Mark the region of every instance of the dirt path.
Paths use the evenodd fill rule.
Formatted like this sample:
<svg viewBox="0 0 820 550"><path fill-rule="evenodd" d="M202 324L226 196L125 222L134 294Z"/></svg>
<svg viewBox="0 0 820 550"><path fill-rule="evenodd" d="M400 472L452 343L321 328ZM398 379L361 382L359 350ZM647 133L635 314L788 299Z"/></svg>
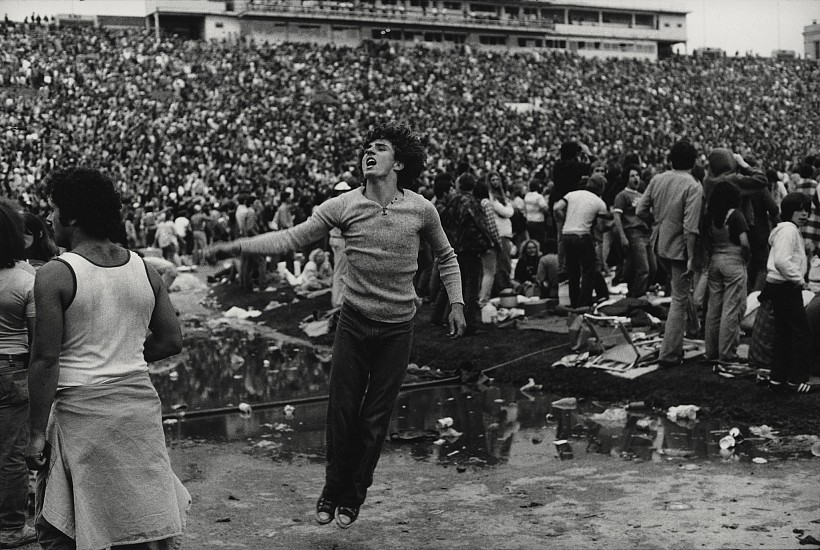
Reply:
<svg viewBox="0 0 820 550"><path fill-rule="evenodd" d="M820 458L774 461L764 464L712 461L631 462L604 455L585 455L582 460L559 461L548 441L532 446L503 466L458 468L416 460L409 449L393 448L384 453L359 522L348 531L313 523L313 510L324 477L323 465L312 457L285 462L247 454L250 443L173 442L170 451L175 469L195 499L185 540L185 548L381 549L458 548L472 549L615 548L795 548L804 536L820 537ZM173 294L172 298L182 314L203 312L198 305L202 295ZM305 311L294 309L294 324Z"/></svg>
<svg viewBox="0 0 820 550"><path fill-rule="evenodd" d="M554 548L793 548L799 545L800 532L820 538L820 489L817 484L820 460L798 460L759 465L716 462L686 463L635 463L604 456L595 457L582 466L555 458L541 446L526 463L458 471L452 467L432 467L398 451L385 454L359 521L348 531L314 524L312 511L323 479L323 466L307 461L284 463L245 454L245 443L228 444L187 444L171 448L173 466L193 496L194 505L186 537L186 548L386 549L453 548L531 549Z"/></svg>

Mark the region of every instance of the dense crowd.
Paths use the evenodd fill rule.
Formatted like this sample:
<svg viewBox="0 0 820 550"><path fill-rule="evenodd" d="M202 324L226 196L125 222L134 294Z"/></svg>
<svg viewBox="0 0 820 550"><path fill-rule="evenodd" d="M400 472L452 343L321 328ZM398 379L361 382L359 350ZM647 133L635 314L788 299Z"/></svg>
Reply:
<svg viewBox="0 0 820 550"><path fill-rule="evenodd" d="M676 57L661 61L597 60L562 54L510 54L463 49L446 51L418 47L397 50L386 44L368 43L358 48L296 44L220 43L165 38L160 42L143 30L29 28L2 26L0 84L0 178L4 192L36 208L45 208L39 184L54 167L79 163L103 167L119 184L128 204L153 205L154 209L182 206L198 195L218 204L243 192L271 198L288 187L318 203L327 187L342 178L353 179L363 130L384 119L405 120L425 138L429 161L424 178L468 164L481 173L494 169L511 184L526 183L541 170L548 178L560 144L570 138L585 142L599 159L611 160L636 152L644 164L661 168L670 142L687 136L699 151L725 145L782 169L816 145L820 102L818 66L810 62L753 58L710 60Z"/></svg>

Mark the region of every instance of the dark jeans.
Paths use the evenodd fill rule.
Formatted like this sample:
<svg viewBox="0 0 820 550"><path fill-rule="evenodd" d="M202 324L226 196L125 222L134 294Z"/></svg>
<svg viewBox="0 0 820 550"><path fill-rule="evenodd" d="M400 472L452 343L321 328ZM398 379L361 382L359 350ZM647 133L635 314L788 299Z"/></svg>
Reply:
<svg viewBox="0 0 820 550"><path fill-rule="evenodd" d="M564 244L566 269L568 280L570 302L572 308L591 306L593 290L596 284L596 256L594 243L591 235L584 235L566 234L561 237Z"/></svg>
<svg viewBox="0 0 820 550"><path fill-rule="evenodd" d="M0 405L0 530L15 530L24 526L26 518L29 477L24 457L28 442L28 401L14 404Z"/></svg>
<svg viewBox="0 0 820 550"><path fill-rule="evenodd" d="M812 336L802 298L802 287L792 283L775 284L767 281L761 294L761 299L771 300L773 308L775 331L771 380L778 382L789 382L797 384L808 381L811 369L812 355L811 356Z"/></svg>
<svg viewBox="0 0 820 550"><path fill-rule="evenodd" d="M629 243L629 251L624 251L626 260L625 276L628 286L628 297L643 297L646 293L651 280L653 282L657 269L655 256L647 232L639 229L626 229L625 233Z"/></svg>
<svg viewBox="0 0 820 550"><path fill-rule="evenodd" d="M495 277L495 281L498 292L505 289L514 287L511 276L512 272L511 262L512 238L500 237L500 243L501 247L497 255L497 264Z"/></svg>
<svg viewBox="0 0 820 550"><path fill-rule="evenodd" d="M43 550L76 550L76 544L75 540L69 537L53 526L40 514L35 523L35 527L37 534L38 542ZM113 546L118 550L149 550L160 547L164 541L159 541L152 543L142 543Z"/></svg>
<svg viewBox="0 0 820 550"><path fill-rule="evenodd" d="M348 305L342 305L333 348L326 430L327 459L326 480L322 496L343 505L360 506L364 501L387 434L390 419L408 364L413 332L413 320L397 323L388 323L371 320Z"/></svg>

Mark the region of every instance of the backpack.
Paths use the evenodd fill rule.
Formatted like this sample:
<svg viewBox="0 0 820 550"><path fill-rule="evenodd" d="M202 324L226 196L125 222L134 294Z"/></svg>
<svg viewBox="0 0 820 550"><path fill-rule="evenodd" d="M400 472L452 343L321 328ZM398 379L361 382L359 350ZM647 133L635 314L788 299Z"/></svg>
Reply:
<svg viewBox="0 0 820 550"><path fill-rule="evenodd" d="M441 213L441 219L444 230L451 245L457 253L468 252L473 252L481 254L491 249L493 245L489 231L482 222L483 218L478 201L471 197L463 195L454 195L447 203Z"/></svg>

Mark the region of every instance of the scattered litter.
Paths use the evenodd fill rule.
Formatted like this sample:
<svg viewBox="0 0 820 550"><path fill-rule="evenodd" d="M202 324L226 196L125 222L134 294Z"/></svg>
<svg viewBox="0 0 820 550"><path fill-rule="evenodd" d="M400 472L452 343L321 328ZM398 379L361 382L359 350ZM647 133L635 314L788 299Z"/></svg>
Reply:
<svg viewBox="0 0 820 550"><path fill-rule="evenodd" d="M175 370L171 370L173 371L169 371L169 378L172 382L176 382L179 378L179 373Z"/></svg>
<svg viewBox="0 0 820 550"><path fill-rule="evenodd" d="M667 412L667 417L673 421L680 419L684 419L695 420L700 407L693 405L681 405L670 407Z"/></svg>
<svg viewBox="0 0 820 550"><path fill-rule="evenodd" d="M238 405L238 409L240 414L243 418L250 418L252 414L252 407L248 403L242 402Z"/></svg>
<svg viewBox="0 0 820 550"><path fill-rule="evenodd" d="M180 403L172 406L173 411L180 411L188 409L188 405L184 403Z"/></svg>
<svg viewBox="0 0 820 550"><path fill-rule="evenodd" d="M675 502L671 502L666 504L665 509L669 511L678 511L693 510L692 506L684 503Z"/></svg>
<svg viewBox="0 0 820 550"><path fill-rule="evenodd" d="M554 444L558 453L557 457L563 460L573 459L573 452L570 444L568 440L561 439L554 441Z"/></svg>
<svg viewBox="0 0 820 550"><path fill-rule="evenodd" d="M457 431L452 428L448 428L440 431L440 437L451 442L457 439L463 435L462 433Z"/></svg>
<svg viewBox="0 0 820 550"><path fill-rule="evenodd" d="M445 439L438 439L434 441L433 444L438 446L442 445L447 442L446 441Z"/></svg>
<svg viewBox="0 0 820 550"><path fill-rule="evenodd" d="M452 417L444 417L436 420L436 429L441 430L452 427L453 423Z"/></svg>
<svg viewBox="0 0 820 550"><path fill-rule="evenodd" d="M270 311L276 309L285 305L284 303L279 302L275 300L274 300L269 303L268 303L264 309L264 311Z"/></svg>
<svg viewBox="0 0 820 550"><path fill-rule="evenodd" d="M223 317L229 318L244 319L254 318L259 316L263 313L261 311L257 310L248 309L248 310L235 306L233 306L223 314Z"/></svg>
<svg viewBox="0 0 820 550"><path fill-rule="evenodd" d="M255 447L262 449L269 448L277 447L281 445L277 443L269 440L260 440L259 442L255 444Z"/></svg>
<svg viewBox="0 0 820 550"><path fill-rule="evenodd" d="M762 457L756 457L752 459L752 462L758 464L765 464L769 461L768 460Z"/></svg>
<svg viewBox="0 0 820 550"><path fill-rule="evenodd" d="M691 463L687 463L680 466L680 469L688 471L700 470L700 466Z"/></svg>
<svg viewBox="0 0 820 550"><path fill-rule="evenodd" d="M610 408L601 413L594 414L590 416L590 420L591 420L599 424L606 424L625 425L628 415L626 409L622 408Z"/></svg>
<svg viewBox="0 0 820 550"><path fill-rule="evenodd" d="M735 438L730 435L727 435L720 439L719 443L720 449L729 449L735 447L736 442Z"/></svg>
<svg viewBox="0 0 820 550"><path fill-rule="evenodd" d="M200 280L195 275L187 274L179 274L174 280L169 288L169 292L182 292L194 290L204 290L208 288L208 285ZM181 267L176 269L181 272Z"/></svg>
<svg viewBox="0 0 820 550"><path fill-rule="evenodd" d="M163 421L164 426L165 425L174 425L178 423L178 420L176 419L167 419Z"/></svg>
<svg viewBox="0 0 820 550"><path fill-rule="evenodd" d="M447 454L448 457L453 456L459 453L460 452L458 449Z"/></svg>
<svg viewBox="0 0 820 550"><path fill-rule="evenodd" d="M733 437L736 441L742 438L742 435L740 429L736 427L733 427L729 432L729 436Z"/></svg>
<svg viewBox="0 0 820 550"><path fill-rule="evenodd" d="M408 429L395 432L390 434L390 441L398 443L408 443L426 441L435 441L439 436L437 431L433 430ZM439 439L443 442L447 440Z"/></svg>
<svg viewBox="0 0 820 550"><path fill-rule="evenodd" d="M577 399L573 397L567 397L552 402L551 405L553 408L565 410L573 410L577 409Z"/></svg>
<svg viewBox="0 0 820 550"><path fill-rule="evenodd" d="M533 378L529 378L527 383L519 389L522 393L523 392L542 389L542 385L540 384L535 384L534 380Z"/></svg>
<svg viewBox="0 0 820 550"><path fill-rule="evenodd" d="M292 419L294 415L295 409L296 408L292 405L288 404L289 405L285 405L283 410L286 418L288 419Z"/></svg>
<svg viewBox="0 0 820 550"><path fill-rule="evenodd" d="M773 431L772 428L767 425L763 425L759 426L754 426L749 428L749 431L757 437L761 437L767 439L777 439L778 431Z"/></svg>

